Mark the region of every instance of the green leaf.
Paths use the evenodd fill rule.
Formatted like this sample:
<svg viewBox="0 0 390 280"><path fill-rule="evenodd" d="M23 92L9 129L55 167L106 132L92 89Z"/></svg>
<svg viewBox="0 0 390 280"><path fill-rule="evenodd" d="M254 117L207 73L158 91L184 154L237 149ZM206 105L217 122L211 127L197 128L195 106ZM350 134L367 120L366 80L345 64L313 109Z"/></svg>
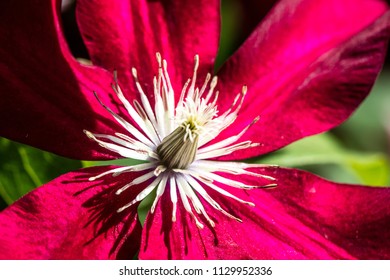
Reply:
<svg viewBox="0 0 390 280"><path fill-rule="evenodd" d="M149 212L156 197L156 193L157 189L156 187L154 190L141 201L137 209L138 213L139 221L143 227L146 219L146 217Z"/></svg>
<svg viewBox="0 0 390 280"><path fill-rule="evenodd" d="M24 145L8 140L4 138L0 138L0 155L2 159L0 163L0 195L7 204L10 204L28 192L41 185L65 173L82 167L80 161L72 160L68 159Z"/></svg>
<svg viewBox="0 0 390 280"><path fill-rule="evenodd" d="M241 7L240 3L236 1L222 1L221 6L222 19L221 26L221 34L218 54L216 60L215 66L215 70L218 70L227 58L234 52L237 47L237 43L236 42L239 37L240 31L241 31L240 26L243 22L242 15L239 11L240 11Z"/></svg>
<svg viewBox="0 0 390 280"><path fill-rule="evenodd" d="M102 166L114 165L121 166L130 166L139 164L145 162L139 160L128 158L125 158L121 159L112 160L102 161L81 161L81 163L83 167Z"/></svg>
<svg viewBox="0 0 390 280"><path fill-rule="evenodd" d="M377 186L381 186L390 185L390 165L389 161L387 157L381 154L374 154L370 156L368 155L364 158L362 158L358 155L351 155L351 158L349 159L349 163L352 170L355 171L362 183L365 184Z"/></svg>
<svg viewBox="0 0 390 280"><path fill-rule="evenodd" d="M389 94L390 84L390 73L389 69L384 69L380 75L371 92L361 105L347 121L335 129L333 130L339 138L350 147L360 150L362 149L371 151L384 152L388 150L388 141L389 139L385 127L389 125L390 116L389 112L390 104L390 98Z"/></svg>

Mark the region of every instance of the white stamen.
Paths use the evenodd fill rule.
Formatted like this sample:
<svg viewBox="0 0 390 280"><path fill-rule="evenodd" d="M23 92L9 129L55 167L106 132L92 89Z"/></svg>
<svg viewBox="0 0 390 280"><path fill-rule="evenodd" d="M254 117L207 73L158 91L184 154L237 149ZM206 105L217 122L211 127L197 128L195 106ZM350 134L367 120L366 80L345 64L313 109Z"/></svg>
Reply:
<svg viewBox="0 0 390 280"><path fill-rule="evenodd" d="M142 183L148 180L154 176L154 172L152 171L153 172L149 172L139 177L138 177L131 182L129 183L117 190L115 194L118 195L119 195L129 188L130 187L134 185L137 185Z"/></svg>
<svg viewBox="0 0 390 280"><path fill-rule="evenodd" d="M117 190L116 195L133 194L129 191L125 193L132 186L139 185L144 187L132 200L117 210L118 214L142 200L156 189L156 193L150 211L154 213L161 197L168 191L172 205L172 222L176 221L178 199L180 199L185 210L193 219L199 229L204 227L197 215L202 215L210 226L215 227L215 222L208 214L202 201L229 218L241 222L242 220L221 207L217 197L211 197L210 190L237 202L253 207L255 203L238 198L224 188L229 187L248 190L256 188L271 188L276 186L275 178L257 171L270 165L250 164L237 162L215 161L213 158L230 154L241 150L255 147L260 145L249 140L238 142L243 136L260 118L256 117L236 135L232 135L212 144L208 144L235 121L242 107L247 90L246 86L235 96L230 107L220 114L217 108L219 93L216 89L219 78L207 74L200 89L196 86L197 72L200 66L198 54L194 56L194 64L192 76L184 84L178 101L175 106L175 94L168 72L167 62L162 58L160 53L156 53L158 71L152 80L153 91L146 94L142 86L135 68L131 69L136 89L140 95L140 100L127 100L121 89L115 72L112 88L128 113L130 121L111 110L95 95L100 103L122 127L126 129L129 135L117 132L113 135L93 133L84 129L86 135L101 146L123 157L143 160L147 162L132 166L117 167L88 178L91 182L109 175L116 177L128 172L140 172L140 175ZM244 176L259 178L259 185L255 186L242 182ZM154 100L149 100L147 96L153 96Z"/></svg>
<svg viewBox="0 0 390 280"><path fill-rule="evenodd" d="M258 121L259 118L257 117L254 121L246 127L237 135L235 135L226 139L209 146L202 148L198 150L198 154L202 154L206 152L212 151L216 149L224 148L229 145L239 140L253 124Z"/></svg>
<svg viewBox="0 0 390 280"><path fill-rule="evenodd" d="M90 132L85 130L85 134L91 139L97 142L99 145L124 157L142 160L147 160L149 157L147 153L147 151L139 150L134 150L127 148L114 144L103 141L96 138L95 135Z"/></svg>
<svg viewBox="0 0 390 280"><path fill-rule="evenodd" d="M151 106L149 101L140 84L138 80L136 68L132 68L132 72L135 82L137 88L140 95L141 101L144 108L151 122L153 123L154 127L157 127L157 123Z"/></svg>
<svg viewBox="0 0 390 280"><path fill-rule="evenodd" d="M168 179L170 179L170 193L171 201L173 205L172 216L172 221L175 222L176 220L176 215L177 199L176 181L176 180L174 176L172 176Z"/></svg>
<svg viewBox="0 0 390 280"><path fill-rule="evenodd" d="M116 80L116 84L112 87L115 92L122 103L125 107L127 111L130 116L137 124L152 142L153 142L156 146L159 141L152 124L149 119L143 120L142 118L137 112L127 99L125 98L123 93Z"/></svg>
<svg viewBox="0 0 390 280"><path fill-rule="evenodd" d="M155 165L152 163L144 163L146 164L141 164L133 166L128 166L116 168L102 173L96 176L92 177L89 178L89 181L93 181L109 174L113 174L114 177L127 172L134 172L147 170L152 168Z"/></svg>
<svg viewBox="0 0 390 280"><path fill-rule="evenodd" d="M153 191L155 187L159 184L162 179L161 177L157 177L153 182L137 195L136 198L129 203L125 205L117 210L118 213L121 212L126 209L138 202L144 199L147 195Z"/></svg>
<svg viewBox="0 0 390 280"><path fill-rule="evenodd" d="M158 185L156 193L156 196L151 208L151 213L154 213L155 208L157 203L159 199L163 194L166 187L167 179L168 181L168 176L166 175L165 174L162 178L162 179Z"/></svg>

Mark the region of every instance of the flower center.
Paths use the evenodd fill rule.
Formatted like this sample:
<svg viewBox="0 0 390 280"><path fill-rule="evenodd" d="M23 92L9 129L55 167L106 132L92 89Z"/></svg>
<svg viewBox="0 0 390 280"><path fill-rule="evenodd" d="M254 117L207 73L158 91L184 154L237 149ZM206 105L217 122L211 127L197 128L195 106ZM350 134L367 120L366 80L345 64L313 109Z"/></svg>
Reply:
<svg viewBox="0 0 390 280"><path fill-rule="evenodd" d="M115 83L112 88L128 113L127 119L114 112L99 100L97 93L94 93L101 104L124 129L128 130L128 135L117 133L113 135L97 134L84 130L85 134L101 146L123 157L141 160L145 162L137 165L118 167L88 179L92 181L110 174L116 176L130 172L135 172L132 180L117 190L116 195L131 192L132 186L142 185L142 191L135 198L119 208L116 212L121 212L138 203L155 190L156 196L150 210L153 214L160 197L165 194L170 196L172 204L172 221L176 221L176 211L178 200L195 221L199 228L204 227L197 215L202 215L212 227L216 225L209 216L203 202L230 218L239 221L242 220L228 212L213 198L209 194L210 190L220 195L250 206L255 206L252 202L241 199L227 191L229 187L248 190L256 188L276 187L275 178L253 171L254 168L264 168L266 165L235 162L217 161L213 158L224 156L240 150L259 146L249 140L239 141L249 128L259 120L258 116L244 127L240 133L210 144L209 142L217 138L221 131L225 130L236 120L247 91L246 85L235 97L230 108L220 114L217 109L218 91L214 92L218 79L208 74L202 87L196 87L197 71L199 64L199 57L195 54L193 75L184 85L179 100L175 103L175 94L169 78L166 61L157 52L156 57L159 65L158 74L153 80L154 106L148 99L138 79L137 72L133 67L132 72L141 101L134 100L132 104L126 99L120 88L115 73L114 75ZM256 177L259 185L252 185L247 182L254 182L253 178L245 180L249 177Z"/></svg>
<svg viewBox="0 0 390 280"><path fill-rule="evenodd" d="M162 164L168 169L187 169L194 160L197 152L199 136L196 131L196 125L193 121L188 121L183 123L178 127L170 134L166 137L165 137L161 143L157 148L157 154Z"/></svg>

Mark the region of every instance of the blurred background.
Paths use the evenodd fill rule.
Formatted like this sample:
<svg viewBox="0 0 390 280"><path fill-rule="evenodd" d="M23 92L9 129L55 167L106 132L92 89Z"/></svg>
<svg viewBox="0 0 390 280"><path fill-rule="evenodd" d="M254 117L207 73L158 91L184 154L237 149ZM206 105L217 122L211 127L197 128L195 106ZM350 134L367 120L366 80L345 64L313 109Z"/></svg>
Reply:
<svg viewBox="0 0 390 280"><path fill-rule="evenodd" d="M350 119L336 129L322 134L306 138L290 145L284 149L256 159L253 161L304 169L334 181L375 186L390 186L390 60L388 54L386 63L382 72L370 95L356 111ZM92 163L66 159L46 152L0 138L0 209L4 208L24 194L66 172L86 166L108 164L107 162ZM217 61L217 67L231 55L249 35L262 17L266 14L276 1L240 0L222 0L222 30L220 51ZM74 13L75 5L74 0L64 0L62 7L62 16L64 32L74 57L88 59L88 54L78 31Z"/></svg>

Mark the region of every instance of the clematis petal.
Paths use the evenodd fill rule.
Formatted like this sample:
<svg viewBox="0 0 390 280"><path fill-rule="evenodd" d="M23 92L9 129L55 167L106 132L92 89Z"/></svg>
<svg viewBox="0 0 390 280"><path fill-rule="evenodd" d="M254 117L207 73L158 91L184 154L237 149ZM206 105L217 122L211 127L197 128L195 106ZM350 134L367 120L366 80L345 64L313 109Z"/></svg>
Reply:
<svg viewBox="0 0 390 280"><path fill-rule="evenodd" d="M390 255L390 231L388 227L390 220L390 208L388 204L390 197L390 188L378 188L332 183L304 171L278 168L267 168L259 171L277 178L278 187L274 189L245 191L229 190L234 194L244 199L253 201L256 205L252 207L227 199L217 200L222 207L243 220L239 223L219 213L204 203L206 210L216 224L214 228L198 229L189 216L180 212L175 223L170 222L164 213L169 212L169 203L162 200L154 215L147 216L139 257L145 259L282 259L388 259ZM256 184L258 180L250 176L240 175L240 179L249 184Z"/></svg>
<svg viewBox="0 0 390 280"><path fill-rule="evenodd" d="M172 214L173 206L168 195L164 195L160 199L153 214L148 214L144 226L142 241L139 254L139 259L207 259L207 248L205 248L204 237L208 239L210 244L212 244L212 235L207 227L201 230L197 227L193 218L186 212L182 202L178 201L176 212L176 221L172 222ZM209 248L212 255L209 259L215 259L214 254L214 245Z"/></svg>
<svg viewBox="0 0 390 280"><path fill-rule="evenodd" d="M155 56L156 52L161 52L162 56L169 62L169 69L174 89L179 95L184 82L191 77L194 54L198 54L202 59L199 72L202 76L213 70L214 61L218 50L220 23L220 1L212 0L192 1L188 0L182 1L129 1L99 1L79 0L77 4L77 17L79 26L93 63L111 71L117 68L119 76L125 84L132 86L134 84L131 73L131 67L137 68L141 80L152 81L154 73L149 69L157 69ZM130 97L133 91L127 91ZM145 90L150 93L152 90ZM153 85L149 85L151 89Z"/></svg>
<svg viewBox="0 0 390 280"><path fill-rule="evenodd" d="M221 92L228 93L220 97L219 106L224 107L231 98L230 93L235 94L240 91L240 84L248 84L248 92L238 119L229 129L229 134L237 134L252 120L259 115L260 119L241 140L250 140L263 144L245 153L237 153L228 158L245 158L273 151L303 137L327 130L341 123L352 113L369 92L382 66L390 33L390 14L384 1L367 0L355 1L302 0L300 1L282 1L277 5L232 58L228 61L219 74L222 86ZM228 137L226 132L220 135L220 139Z"/></svg>
<svg viewBox="0 0 390 280"><path fill-rule="evenodd" d="M320 178L308 172L298 170L281 168L273 170L269 175L276 176L281 187L271 191L271 195L283 205L288 213L299 220L304 224L318 232L326 239L345 250L354 257L360 259L390 259L390 230L388 226L390 221L390 207L388 202L390 198L390 187L372 187L334 183Z"/></svg>
<svg viewBox="0 0 390 280"><path fill-rule="evenodd" d="M120 213L115 211L127 202L127 198L115 195L115 191L121 186L121 179L132 179L122 175L115 178L109 177L103 182L91 181L87 179L108 169L106 167L94 167L65 174L29 193L4 210L0 214L0 259L125 259L133 258L137 252L142 229L138 220L136 207ZM129 192L130 200L132 195Z"/></svg>
<svg viewBox="0 0 390 280"><path fill-rule="evenodd" d="M106 97L101 97L108 106L112 102L106 93L111 92L110 85L112 81L112 74L96 67L83 66L73 58L64 39L59 18L60 1L15 1L5 0L0 2L0 89L1 93L0 104L0 134L5 137L68 157L87 160L111 158L107 152L92 143L83 133L83 129L105 131L118 131L122 129L110 117L108 113L99 104L92 91L104 92Z"/></svg>

